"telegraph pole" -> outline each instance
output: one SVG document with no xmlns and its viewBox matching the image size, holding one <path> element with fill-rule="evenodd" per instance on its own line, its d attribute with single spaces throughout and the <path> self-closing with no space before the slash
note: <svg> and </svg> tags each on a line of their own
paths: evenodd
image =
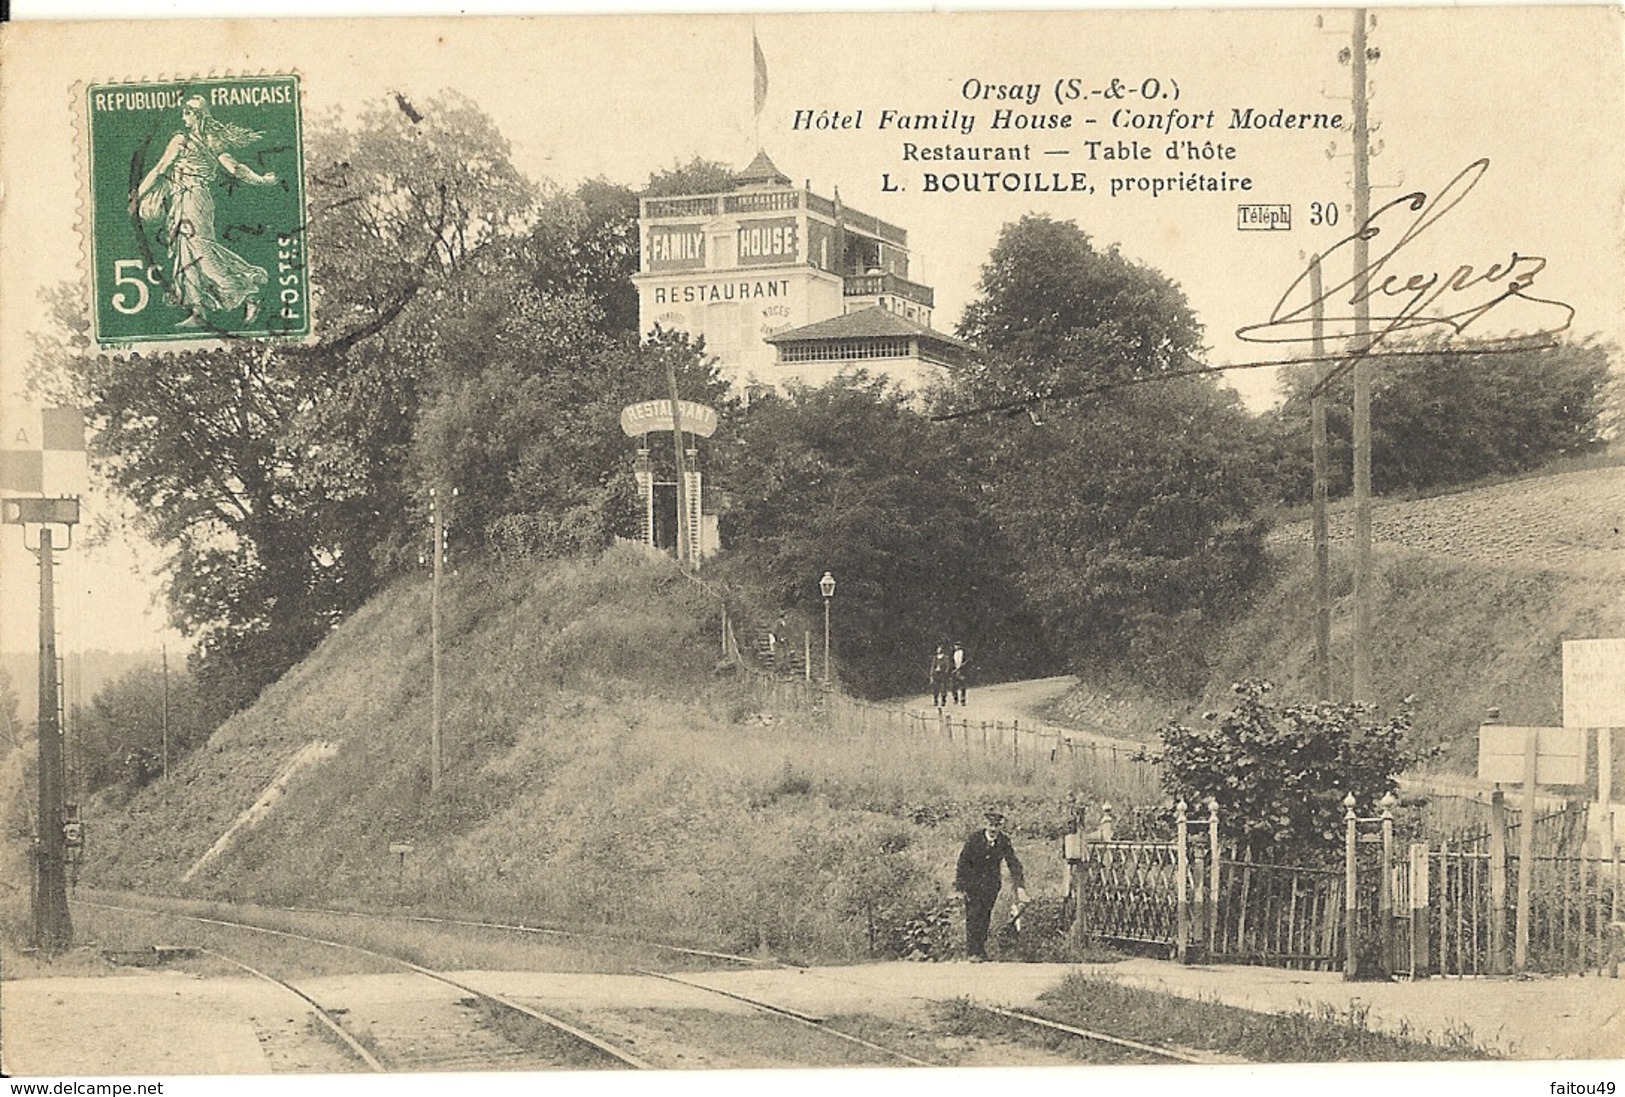
<svg viewBox="0 0 1625 1097">
<path fill-rule="evenodd" d="M 432 487 L 430 491 L 433 546 L 431 598 L 431 714 L 430 781 L 431 791 L 438 791 L 441 783 L 441 759 L 442 687 L 440 621 L 440 596 L 443 568 L 445 525 L 442 502 Z"/>
<path fill-rule="evenodd" d="M 167 656 L 167 644 L 162 644 L 161 648 L 162 660 L 162 717 L 161 715 L 163 776 L 167 780 L 169 776 L 169 761 L 170 757 L 169 740 L 169 670 Z"/>
<path fill-rule="evenodd" d="M 1354 358 L 1352 424 L 1354 519 L 1354 648 L 1352 700 L 1371 700 L 1373 669 L 1371 643 L 1372 618 L 1371 401 L 1370 322 L 1369 287 L 1364 273 L 1369 269 L 1369 243 L 1363 230 L 1370 217 L 1370 141 L 1367 76 L 1367 9 L 1355 9 L 1351 57 L 1352 86 L 1353 190 L 1354 222 L 1358 230 L 1353 241 L 1353 260 L 1359 280 L 1355 284 L 1354 334 L 1350 351 Z"/>
<path fill-rule="evenodd" d="M 34 924 L 35 946 L 50 955 L 72 948 L 72 926 L 67 902 L 64 835 L 64 775 L 62 733 L 58 716 L 54 599 L 54 550 L 52 529 L 47 525 L 41 527 L 38 554 L 40 565 L 39 652 L 39 786 L 37 868 L 39 883 L 35 896 Z"/>
<path fill-rule="evenodd" d="M 1328 446 L 1324 379 L 1329 367 L 1320 370 L 1311 400 L 1311 430 L 1313 474 L 1313 504 L 1312 527 L 1314 560 L 1315 642 L 1315 663 L 1318 700 L 1333 700 L 1330 658 L 1331 601 L 1329 575 L 1328 488 Z M 1324 310 L 1320 258 L 1318 254 L 1312 257 L 1310 267 L 1311 291 L 1314 302 L 1312 325 L 1312 354 L 1317 360 L 1324 356 Z"/>
</svg>

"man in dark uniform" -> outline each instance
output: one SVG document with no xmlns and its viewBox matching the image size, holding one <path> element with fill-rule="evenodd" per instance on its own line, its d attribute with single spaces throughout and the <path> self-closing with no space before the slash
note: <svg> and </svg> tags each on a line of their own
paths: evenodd
<svg viewBox="0 0 1625 1097">
<path fill-rule="evenodd" d="M 1027 902 L 1022 866 L 1007 835 L 1003 832 L 1004 814 L 991 808 L 985 814 L 986 825 L 969 836 L 959 854 L 954 888 L 964 895 L 966 916 L 966 951 L 971 962 L 986 961 L 986 942 L 992 910 L 1002 885 L 1001 862 L 1007 864 L 1018 904 Z"/>
</svg>

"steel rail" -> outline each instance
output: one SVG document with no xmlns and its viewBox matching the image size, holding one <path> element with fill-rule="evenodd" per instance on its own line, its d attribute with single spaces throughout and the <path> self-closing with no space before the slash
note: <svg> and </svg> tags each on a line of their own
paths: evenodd
<svg viewBox="0 0 1625 1097">
<path fill-rule="evenodd" d="M 115 910 L 171 917 L 298 940 L 356 952 L 405 967 L 416 973 L 530 1018 L 580 1041 L 624 1065 L 639 1069 L 653 1069 L 650 1064 L 609 1042 L 558 1018 L 511 1001 L 500 995 L 478 989 L 458 981 L 443 973 L 426 968 L 399 957 L 357 945 L 247 923 L 176 912 L 125 907 L 85 900 L 78 900 L 89 905 Z"/>
<path fill-rule="evenodd" d="M 230 956 L 213 949 L 199 948 L 201 952 L 233 965 L 261 979 L 288 991 L 304 1001 L 312 1008 L 318 1020 L 339 1038 L 350 1051 L 374 1072 L 387 1073 L 388 1069 L 354 1037 L 315 999 L 293 984 L 264 972 Z"/>
<path fill-rule="evenodd" d="M 434 916 L 371 911 L 352 911 L 323 908 L 295 907 L 269 907 L 265 909 L 294 913 L 304 913 L 367 919 L 391 919 L 424 923 L 499 930 L 518 933 L 612 941 L 640 945 L 658 950 L 755 966 L 782 966 L 778 961 L 668 944 L 640 938 L 620 937 L 612 934 L 505 923 L 446 918 Z"/>
<path fill-rule="evenodd" d="M 1160 1057 L 1191 1064 L 1211 1065 L 1226 1061 L 1217 1057 L 1201 1055 L 1128 1039 L 1064 1024 L 1040 1017 L 1000 1007 L 972 1002 L 973 1007 L 999 1016 L 1084 1039 L 1116 1046 Z"/>
<path fill-rule="evenodd" d="M 636 974 L 676 983 L 680 985 L 742 1002 L 760 1010 L 783 1017 L 827 1034 L 913 1065 L 927 1067 L 943 1065 L 922 1060 L 895 1049 L 883 1046 L 826 1025 L 826 1018 L 801 1012 L 793 1009 L 668 974 L 650 971 L 640 970 Z"/>
</svg>

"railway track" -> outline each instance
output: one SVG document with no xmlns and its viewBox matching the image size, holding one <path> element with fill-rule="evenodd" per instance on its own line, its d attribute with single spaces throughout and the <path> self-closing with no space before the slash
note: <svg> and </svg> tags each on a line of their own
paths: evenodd
<svg viewBox="0 0 1625 1097">
<path fill-rule="evenodd" d="M 1238 1058 L 1152 1044 L 1066 1024 L 1001 1007 L 970 1002 L 971 1007 L 1030 1028 L 1067 1035 L 1078 1040 L 1139 1054 L 1157 1060 L 1191 1064 L 1210 1065 L 1241 1062 Z M 778 1014 L 803 1025 L 811 1026 L 836 1038 L 864 1046 L 888 1058 L 918 1066 L 944 1065 L 929 1062 L 827 1026 L 824 1018 L 671 975 L 644 970 L 639 974 L 680 984 L 747 1003 L 763 1011 Z M 449 919 L 418 915 L 379 915 L 322 908 L 282 908 L 294 912 L 336 915 L 366 919 L 385 917 L 404 921 L 569 938 L 616 939 L 609 935 L 479 920 Z M 643 940 L 639 943 L 663 951 L 748 966 L 788 967 L 775 960 L 670 945 Z M 815 969 L 797 969 L 815 975 Z"/>
<path fill-rule="evenodd" d="M 457 997 L 414 995 L 417 1016 L 401 1024 L 374 1024 L 358 1033 L 347 1016 L 353 1011 L 322 1004 L 315 992 L 279 976 L 267 973 L 222 950 L 210 947 L 199 950 L 280 988 L 309 1005 L 317 1022 L 337 1039 L 347 1053 L 368 1070 L 379 1072 L 444 1070 L 581 1068 L 585 1067 L 649 1069 L 652 1065 L 625 1047 L 564 1020 L 401 957 L 349 943 L 226 919 L 79 900 L 86 905 L 119 912 L 173 919 L 315 944 L 369 957 L 459 993 Z"/>
<path fill-rule="evenodd" d="M 294 980 L 265 971 L 216 946 L 197 950 L 282 990 L 309 1009 L 314 1022 L 361 1068 L 377 1072 L 450 1070 L 641 1069 L 714 1065 L 714 1056 L 702 1045 L 673 1053 L 672 1046 L 683 1041 L 681 1010 L 658 1032 L 646 1022 L 623 1022 L 615 1036 L 516 1001 L 514 996 L 475 985 L 469 978 L 427 968 L 401 956 L 347 942 L 225 918 L 83 900 L 75 902 L 113 912 L 186 921 L 200 925 L 319 945 L 367 957 L 458 993 L 434 995 L 393 987 L 392 1004 L 405 997 L 414 1004 L 403 1019 L 400 1009 L 370 1009 L 364 1004 L 341 1008 L 326 1000 L 337 992 L 315 988 L 316 978 Z M 677 984 L 701 995 L 726 999 L 778 1024 L 792 1024 L 819 1034 L 812 1043 L 831 1041 L 846 1045 L 846 1059 L 867 1065 L 939 1065 L 832 1027 L 821 1017 L 667 973 L 637 969 L 635 979 Z M 495 923 L 409 916 L 413 920 L 464 928 L 587 937 L 596 935 Z M 662 945 L 675 952 L 738 963 L 762 964 L 761 959 Z M 652 1040 L 664 1046 L 665 1055 L 652 1057 L 632 1046 Z M 812 1062 L 750 1065 L 820 1065 L 824 1057 L 815 1055 Z M 768 1036 L 765 1043 L 783 1043 Z"/>
<path fill-rule="evenodd" d="M 351 918 L 366 921 L 391 920 L 430 925 L 489 930 L 555 938 L 623 942 L 628 939 L 616 935 L 550 927 L 488 921 L 393 913 L 385 914 L 315 907 L 271 908 L 289 913 Z M 639 938 L 637 944 L 657 951 L 751 966 L 782 967 L 779 961 L 680 946 Z"/>
<path fill-rule="evenodd" d="M 215 944 L 198 950 L 279 989 L 309 1011 L 311 1023 L 345 1059 L 347 1068 L 379 1072 L 464 1070 L 631 1069 L 737 1066 L 954 1065 L 955 1056 L 934 1054 L 898 1031 L 847 1033 L 819 1015 L 707 983 L 701 978 L 635 967 L 620 975 L 516 972 L 452 975 L 382 949 L 225 917 L 79 899 L 75 903 L 114 912 L 166 919 L 343 951 L 398 973 L 387 986 L 364 991 L 356 977 L 279 974 Z M 769 960 L 588 932 L 478 920 L 301 908 L 261 908 L 277 914 L 352 918 L 375 925 L 409 922 L 463 934 L 473 931 L 562 940 L 603 940 L 741 968 L 786 968 L 814 980 L 844 981 L 818 969 L 795 968 Z M 1009 1031 L 1030 1030 L 1100 1048 L 1113 1060 L 1198 1064 L 1235 1063 L 1238 1059 L 1137 1041 L 998 1006 L 961 999 L 970 1009 L 1002 1019 Z M 619 980 L 606 1006 L 542 1010 L 527 1000 L 572 1001 L 572 992 L 557 985 L 574 978 Z M 648 993 L 648 983 L 685 988 L 678 1001 Z M 908 1052 L 882 1042 L 894 1037 L 910 1046 Z M 788 1025 L 800 1030 L 801 1037 L 785 1037 Z M 697 1003 L 704 999 L 722 1000 L 709 1008 Z M 631 1004 L 663 999 L 664 1006 Z M 505 983 L 507 993 L 492 988 L 491 982 Z"/>
</svg>

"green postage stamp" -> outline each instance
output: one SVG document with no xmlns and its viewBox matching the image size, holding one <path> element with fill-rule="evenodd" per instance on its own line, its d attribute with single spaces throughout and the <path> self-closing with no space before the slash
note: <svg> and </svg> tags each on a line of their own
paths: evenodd
<svg viewBox="0 0 1625 1097">
<path fill-rule="evenodd" d="M 84 92 L 88 142 L 90 310 L 95 341 L 103 349 L 216 344 L 228 339 L 303 339 L 312 333 L 299 78 L 295 74 L 89 85 Z"/>
</svg>

